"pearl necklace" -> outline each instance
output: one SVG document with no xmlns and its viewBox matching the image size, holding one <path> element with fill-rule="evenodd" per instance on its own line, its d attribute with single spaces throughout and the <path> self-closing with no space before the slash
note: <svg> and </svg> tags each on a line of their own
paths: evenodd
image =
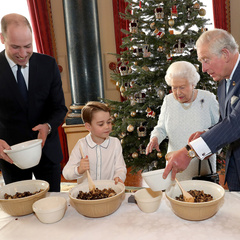
<svg viewBox="0 0 240 240">
<path fill-rule="evenodd" d="M 194 97 L 194 89 L 192 93 L 191 102 L 187 105 L 184 104 L 186 103 L 180 103 L 183 108 L 183 109 L 187 110 L 191 107 Z"/>
</svg>

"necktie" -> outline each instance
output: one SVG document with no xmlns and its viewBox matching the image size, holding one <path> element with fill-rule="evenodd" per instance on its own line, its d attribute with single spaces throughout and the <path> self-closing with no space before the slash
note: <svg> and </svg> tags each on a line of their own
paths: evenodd
<svg viewBox="0 0 240 240">
<path fill-rule="evenodd" d="M 17 79 L 19 88 L 22 95 L 25 101 L 26 103 L 28 99 L 28 93 L 25 80 L 21 71 L 21 66 L 19 65 L 17 65 L 18 69 L 17 70 Z"/>
<path fill-rule="evenodd" d="M 226 94 L 227 94 L 231 83 L 231 79 L 226 79 Z"/>
</svg>

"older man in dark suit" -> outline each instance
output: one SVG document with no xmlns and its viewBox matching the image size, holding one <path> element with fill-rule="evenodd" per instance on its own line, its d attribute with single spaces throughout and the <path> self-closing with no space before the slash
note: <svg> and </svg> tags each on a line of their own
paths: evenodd
<svg viewBox="0 0 240 240">
<path fill-rule="evenodd" d="M 54 58 L 43 54 L 33 53 L 32 38 L 32 32 L 31 27 L 27 19 L 23 16 L 16 14 L 8 14 L 1 19 L 1 41 L 5 46 L 5 50 L 0 53 L 0 138 L 10 145 L 33 139 L 40 138 L 43 140 L 42 145 L 42 156 L 39 164 L 35 167 L 26 170 L 22 170 L 12 164 L 3 151 L 5 145 L 1 144 L 0 149 L 0 167 L 6 184 L 21 180 L 32 179 L 32 173 L 38 179 L 47 180 L 50 184 L 50 191 L 60 191 L 61 171 L 60 163 L 63 157 L 58 132 L 58 126 L 63 122 L 67 111 L 64 98 L 61 79 L 58 67 Z M 23 85 L 24 93 L 19 89 L 20 79 L 23 79 Z"/>
<path fill-rule="evenodd" d="M 229 144 L 229 148 L 226 159 L 226 176 L 225 180 L 227 183 L 230 191 L 240 191 L 240 116 L 240 60 L 238 48 L 238 45 L 231 34 L 224 30 L 220 29 L 215 29 L 203 33 L 198 40 L 196 44 L 197 48 L 198 59 L 202 64 L 202 68 L 203 72 L 207 72 L 213 79 L 215 81 L 219 82 L 218 91 L 218 98 L 221 116 L 219 122 L 207 131 L 205 132 L 198 132 L 191 135 L 189 139 L 189 144 L 185 147 L 174 153 L 170 158 L 164 173 L 165 178 L 172 168 L 172 178 L 174 179 L 177 172 L 182 171 L 187 168 L 188 165 L 192 158 L 197 155 L 202 160 L 223 147 Z"/>
</svg>

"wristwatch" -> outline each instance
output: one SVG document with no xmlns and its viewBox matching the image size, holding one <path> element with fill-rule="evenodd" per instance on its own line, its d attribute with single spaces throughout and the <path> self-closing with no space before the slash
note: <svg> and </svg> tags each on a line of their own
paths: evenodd
<svg viewBox="0 0 240 240">
<path fill-rule="evenodd" d="M 191 158 L 193 158 L 197 156 L 195 150 L 194 152 L 194 148 L 193 150 L 192 147 L 188 145 L 186 145 L 185 148 L 186 148 L 188 152 L 188 156 Z"/>
</svg>

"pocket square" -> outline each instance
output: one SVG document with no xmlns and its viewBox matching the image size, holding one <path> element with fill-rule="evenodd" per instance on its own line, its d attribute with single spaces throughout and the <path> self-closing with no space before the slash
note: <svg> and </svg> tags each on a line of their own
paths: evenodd
<svg viewBox="0 0 240 240">
<path fill-rule="evenodd" d="M 231 105 L 233 105 L 237 100 L 238 102 L 239 97 L 236 96 L 232 96 L 231 99 Z"/>
</svg>

